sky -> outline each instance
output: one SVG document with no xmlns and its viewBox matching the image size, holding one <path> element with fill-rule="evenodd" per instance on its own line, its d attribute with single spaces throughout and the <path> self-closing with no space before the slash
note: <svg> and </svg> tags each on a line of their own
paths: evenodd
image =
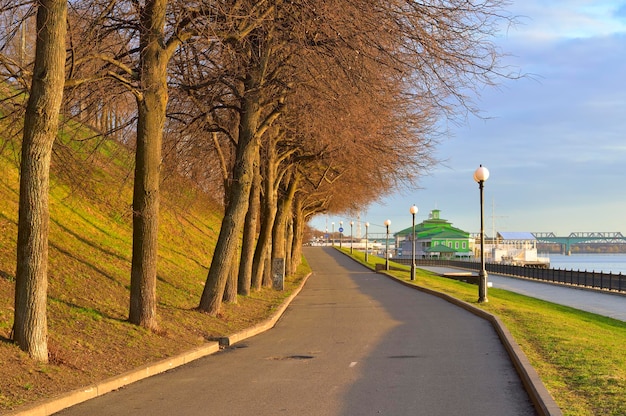
<svg viewBox="0 0 626 416">
<path fill-rule="evenodd" d="M 427 219 L 430 211 L 436 209 L 456 227 L 472 233 L 480 232 L 480 193 L 472 174 L 481 164 L 489 169 L 490 175 L 484 186 L 484 211 L 485 231 L 488 236 L 500 231 L 552 232 L 559 236 L 577 232 L 620 232 L 626 237 L 626 1 L 583 0 L 514 0 L 505 10 L 516 17 L 518 24 L 501 31 L 495 41 L 505 54 L 502 63 L 526 76 L 516 80 L 500 80 L 497 87 L 484 89 L 474 102 L 481 112 L 480 117 L 471 115 L 460 124 L 451 126 L 451 133 L 440 141 L 434 154 L 441 162 L 419 181 L 415 188 L 398 190 L 355 213 L 340 215 L 318 215 L 309 224 L 320 231 L 338 229 L 340 220 L 344 222 L 344 234 L 349 233 L 349 221 L 355 221 L 354 235 L 365 235 L 364 222 L 370 222 L 369 233 L 385 233 L 384 220 L 391 220 L 390 233 L 412 226 L 410 208 L 414 203 L 418 208 L 416 223 Z"/>
</svg>

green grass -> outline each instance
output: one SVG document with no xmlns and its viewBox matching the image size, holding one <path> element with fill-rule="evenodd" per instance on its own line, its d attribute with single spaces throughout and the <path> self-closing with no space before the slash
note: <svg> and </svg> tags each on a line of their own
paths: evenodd
<svg viewBox="0 0 626 416">
<path fill-rule="evenodd" d="M 495 288 L 489 289 L 489 303 L 477 303 L 477 289 L 475 285 L 444 278 L 427 271 L 418 269 L 413 284 L 442 292 L 481 308 L 499 317 L 504 323 L 517 341 L 564 414 L 569 416 L 606 415 L 626 415 L 626 322 L 605 317 Z M 371 256 L 365 264 L 363 252 L 353 252 L 353 258 L 373 269 L 375 263 L 384 263 L 384 259 Z M 402 270 L 389 272 L 393 277 L 409 282 L 409 267 L 391 263 Z M 349 254 L 349 250 L 342 250 Z"/>
</svg>

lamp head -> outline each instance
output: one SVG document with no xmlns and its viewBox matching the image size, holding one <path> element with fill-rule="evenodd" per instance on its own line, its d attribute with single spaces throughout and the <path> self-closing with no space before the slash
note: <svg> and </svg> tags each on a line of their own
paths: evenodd
<svg viewBox="0 0 626 416">
<path fill-rule="evenodd" d="M 478 169 L 475 171 L 473 176 L 475 181 L 479 183 L 482 182 L 486 181 L 489 177 L 489 170 L 481 165 L 480 165 Z"/>
<path fill-rule="evenodd" d="M 413 215 L 417 214 L 418 210 L 418 207 L 414 204 L 410 209 L 410 213 Z"/>
</svg>

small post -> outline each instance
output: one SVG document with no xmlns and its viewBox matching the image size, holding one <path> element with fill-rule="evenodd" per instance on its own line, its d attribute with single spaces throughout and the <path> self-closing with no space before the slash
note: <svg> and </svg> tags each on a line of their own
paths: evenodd
<svg viewBox="0 0 626 416">
<path fill-rule="evenodd" d="M 415 247 L 415 216 L 418 211 L 418 207 L 414 204 L 410 209 L 410 213 L 412 214 L 412 259 L 410 275 L 410 280 L 414 282 L 416 275 L 416 266 L 415 262 L 416 258 Z"/>
<path fill-rule="evenodd" d="M 366 238 L 365 245 L 365 262 L 368 263 L 368 232 L 369 222 L 366 222 L 365 225 L 365 240 Z"/>
<path fill-rule="evenodd" d="M 391 222 L 388 218 L 384 223 L 386 227 L 386 241 L 385 260 L 385 270 L 389 270 L 389 227 Z"/>
<path fill-rule="evenodd" d="M 354 222 L 352 221 L 350 221 L 350 254 L 353 254 L 353 228 Z"/>
</svg>

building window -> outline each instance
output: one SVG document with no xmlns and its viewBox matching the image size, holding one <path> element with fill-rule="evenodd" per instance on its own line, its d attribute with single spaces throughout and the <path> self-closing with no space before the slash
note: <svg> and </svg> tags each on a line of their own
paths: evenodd
<svg viewBox="0 0 626 416">
<path fill-rule="evenodd" d="M 459 247 L 459 242 L 455 242 L 455 249 L 458 249 Z"/>
<path fill-rule="evenodd" d="M 466 242 L 462 242 L 462 248 L 465 249 L 466 249 Z"/>
</svg>

